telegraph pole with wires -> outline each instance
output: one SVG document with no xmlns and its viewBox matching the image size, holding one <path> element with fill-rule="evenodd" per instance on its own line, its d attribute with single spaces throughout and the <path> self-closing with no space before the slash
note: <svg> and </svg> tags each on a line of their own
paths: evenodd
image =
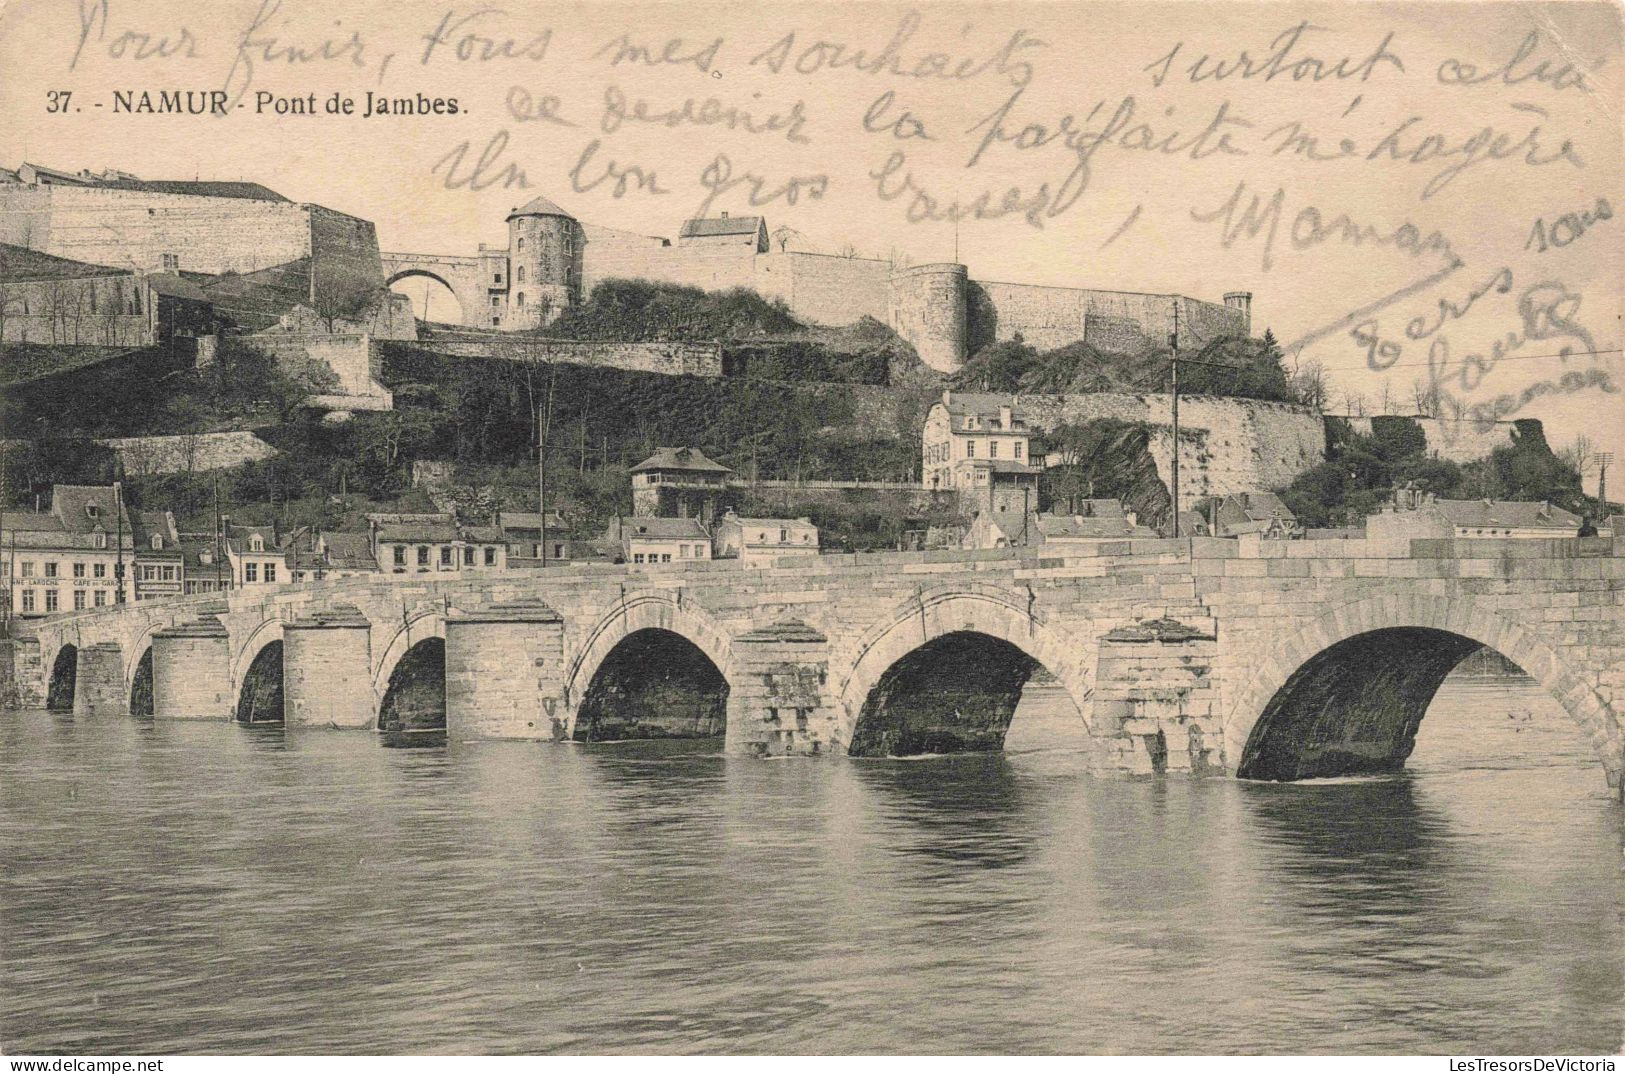
<svg viewBox="0 0 1625 1074">
<path fill-rule="evenodd" d="M 1172 534 L 1176 540 L 1181 536 L 1180 515 L 1179 377 L 1178 331 L 1179 327 L 1179 301 L 1177 295 L 1173 299 L 1173 325 L 1170 337 L 1171 357 L 1172 460 L 1171 465 L 1172 488 L 1171 492 L 1173 525 Z"/>
</svg>

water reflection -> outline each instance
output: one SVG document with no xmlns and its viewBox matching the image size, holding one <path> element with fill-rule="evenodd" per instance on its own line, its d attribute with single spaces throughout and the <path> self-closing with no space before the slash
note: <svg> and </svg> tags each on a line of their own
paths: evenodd
<svg viewBox="0 0 1625 1074">
<path fill-rule="evenodd" d="M 1219 780 L 1090 780 L 1077 753 L 963 756 L 925 761 L 764 761 L 724 756 L 697 742 L 572 745 L 454 740 L 436 749 L 383 749 L 373 734 L 162 721 L 0 716 L 0 1049 L 8 1052 L 1043 1051 L 1592 1052 L 1618 1047 L 1625 986 L 1625 897 L 1619 882 L 1623 811 L 1605 792 L 1588 745 L 1539 760 L 1520 744 L 1547 732 L 1487 710 L 1540 702 L 1479 691 L 1441 700 L 1410 776 L 1386 781 L 1254 786 Z"/>
</svg>

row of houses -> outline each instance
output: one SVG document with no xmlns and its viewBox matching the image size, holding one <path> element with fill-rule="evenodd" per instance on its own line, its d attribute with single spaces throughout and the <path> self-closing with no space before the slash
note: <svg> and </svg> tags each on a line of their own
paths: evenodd
<svg viewBox="0 0 1625 1074">
<path fill-rule="evenodd" d="M 597 540 L 561 538 L 562 520 L 525 512 L 500 513 L 491 524 L 468 524 L 451 513 L 372 514 L 364 531 L 325 531 L 309 526 L 284 531 L 273 525 L 240 525 L 223 518 L 217 533 L 181 533 L 171 512 L 130 509 L 118 483 L 107 486 L 55 485 L 46 509 L 0 512 L 0 616 L 30 618 L 140 601 L 259 586 L 277 586 L 376 573 L 425 574 L 534 569 L 549 563 L 590 560 L 647 566 L 727 559 L 747 568 L 765 567 L 780 557 L 818 555 L 819 531 L 807 518 L 742 518 L 730 510 L 711 523 L 698 518 L 616 517 Z"/>
</svg>

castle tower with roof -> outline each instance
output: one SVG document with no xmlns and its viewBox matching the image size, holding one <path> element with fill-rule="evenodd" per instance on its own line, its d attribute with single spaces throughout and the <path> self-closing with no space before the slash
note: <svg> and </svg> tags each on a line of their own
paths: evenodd
<svg viewBox="0 0 1625 1074">
<path fill-rule="evenodd" d="M 581 301 L 585 238 L 580 222 L 548 199 L 538 196 L 508 214 L 510 272 L 507 324 L 514 328 L 542 327 L 557 319 L 565 310 Z"/>
</svg>

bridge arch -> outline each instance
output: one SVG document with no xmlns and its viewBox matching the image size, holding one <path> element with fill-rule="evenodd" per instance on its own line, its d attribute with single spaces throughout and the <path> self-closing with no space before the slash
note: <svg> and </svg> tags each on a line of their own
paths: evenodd
<svg viewBox="0 0 1625 1074">
<path fill-rule="evenodd" d="M 454 321 L 441 321 L 441 323 L 466 324 L 471 313 L 467 308 L 468 297 L 444 273 L 420 266 L 412 266 L 397 270 L 387 277 L 384 285 L 386 289 L 391 289 L 396 284 L 409 279 L 420 278 L 439 284 L 452 298 L 457 304 L 458 314 Z"/>
<path fill-rule="evenodd" d="M 673 635 L 697 649 L 714 667 L 726 685 L 732 674 L 731 635 L 705 610 L 665 591 L 629 594 L 585 636 L 566 666 L 564 697 L 566 716 L 565 738 L 574 738 L 578 720 L 595 677 L 614 651 L 633 635 L 653 631 Z"/>
<path fill-rule="evenodd" d="M 1325 613 L 1286 640 L 1271 643 L 1272 651 L 1236 695 L 1224 718 L 1225 753 L 1240 778 L 1286 779 L 1398 768 L 1409 754 L 1416 728 L 1444 677 L 1470 651 L 1485 645 L 1513 661 L 1543 686 L 1586 733 L 1602 761 L 1610 787 L 1620 787 L 1625 758 L 1620 720 L 1585 677 L 1533 633 L 1486 605 L 1470 598 L 1388 594 L 1345 603 Z M 1371 751 L 1371 743 L 1333 743 L 1317 757 L 1292 756 L 1301 747 L 1288 739 L 1304 725 L 1293 722 L 1292 710 L 1312 701 L 1322 722 L 1346 717 L 1363 701 L 1376 703 L 1369 673 L 1372 668 L 1384 668 L 1392 724 L 1379 728 L 1373 742 L 1389 744 L 1389 755 Z"/>
<path fill-rule="evenodd" d="M 437 639 L 443 644 L 446 637 L 446 626 L 443 608 L 436 604 L 433 608 L 421 607 L 393 627 L 387 641 L 375 649 L 377 658 L 372 670 L 374 716 L 375 724 L 397 668 L 409 652 L 426 640 Z"/>
<path fill-rule="evenodd" d="M 870 628 L 860 640 L 853 665 L 834 692 L 838 706 L 837 746 L 850 751 L 861 718 L 872 694 L 912 657 L 936 648 L 962 644 L 978 636 L 995 643 L 986 655 L 1008 658 L 1017 654 L 1052 673 L 1076 706 L 1087 730 L 1092 689 L 1084 660 L 1084 646 L 1063 640 L 1030 606 L 1029 593 L 987 586 L 928 589 L 898 607 L 883 621 Z M 1022 674 L 1016 693 L 1026 678 Z"/>
<path fill-rule="evenodd" d="M 73 711 L 77 682 L 78 645 L 64 642 L 57 650 L 50 661 L 46 697 L 46 708 L 52 712 Z"/>
<path fill-rule="evenodd" d="M 154 692 L 153 651 L 148 641 L 137 651 L 141 654 L 130 665 L 125 691 L 128 701 L 128 713 L 133 716 L 152 716 L 154 712 Z"/>
</svg>

